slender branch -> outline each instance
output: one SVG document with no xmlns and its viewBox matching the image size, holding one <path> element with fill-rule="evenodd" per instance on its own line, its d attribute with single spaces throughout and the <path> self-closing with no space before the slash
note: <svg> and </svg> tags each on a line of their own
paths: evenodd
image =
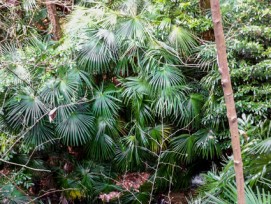
<svg viewBox="0 0 271 204">
<path fill-rule="evenodd" d="M 0 161 L 4 162 L 5 163 L 17 166 L 19 166 L 35 171 L 48 172 L 52 172 L 49 170 L 43 169 L 39 169 L 30 167 L 23 164 L 16 163 L 5 160 L 1 158 L 0 157 Z"/>
<path fill-rule="evenodd" d="M 75 188 L 66 188 L 68 189 L 58 190 L 53 189 L 49 190 L 40 196 L 36 197 L 28 202 L 24 204 L 28 204 L 32 203 L 37 200 L 47 195 L 58 192 L 61 192 L 75 190 L 79 190 Z"/>
</svg>

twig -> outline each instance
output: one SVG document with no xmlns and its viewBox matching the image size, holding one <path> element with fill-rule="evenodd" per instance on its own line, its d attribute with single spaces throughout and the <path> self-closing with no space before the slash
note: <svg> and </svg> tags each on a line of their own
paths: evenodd
<svg viewBox="0 0 271 204">
<path fill-rule="evenodd" d="M 61 192 L 75 190 L 79 190 L 75 188 L 67 188 L 69 189 L 57 190 L 53 189 L 46 192 L 42 195 L 37 197 L 36 197 L 28 202 L 24 204 L 28 204 L 32 203 L 37 200 L 47 195 L 58 192 Z"/>
<path fill-rule="evenodd" d="M 39 169 L 30 167 L 23 164 L 20 164 L 8 161 L 1 158 L 0 157 L 0 161 L 5 162 L 3 163 L 8 163 L 9 164 L 23 167 L 34 171 L 50 172 L 52 171 L 44 169 Z"/>
</svg>

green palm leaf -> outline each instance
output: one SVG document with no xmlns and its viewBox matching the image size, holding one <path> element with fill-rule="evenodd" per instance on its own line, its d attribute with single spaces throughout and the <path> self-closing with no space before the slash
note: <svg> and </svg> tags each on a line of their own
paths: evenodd
<svg viewBox="0 0 271 204">
<path fill-rule="evenodd" d="M 32 125 L 38 120 L 42 117 L 46 110 L 46 106 L 40 101 L 39 97 L 38 97 L 34 95 L 30 92 L 26 90 L 26 93 L 23 93 L 15 95 L 7 104 L 6 111 L 7 109 L 7 120 L 10 126 L 11 126 L 16 129 L 20 127 L 23 125 L 28 126 Z"/>
<path fill-rule="evenodd" d="M 36 0 L 24 0 L 22 1 L 23 5 L 23 8 L 27 11 L 29 11 L 33 9 L 37 6 L 36 4 Z"/>
<path fill-rule="evenodd" d="M 160 97 L 155 100 L 153 104 L 154 107 L 157 114 L 157 115 L 164 116 L 174 116 L 175 118 L 180 117 L 186 117 L 187 113 L 186 107 L 185 107 L 184 103 L 186 100 L 186 93 L 189 87 L 185 86 L 175 86 L 173 87 L 168 87 L 158 92 L 158 97 L 160 94 Z"/>
<path fill-rule="evenodd" d="M 144 69 L 141 71 L 145 71 L 150 72 L 155 68 L 159 67 L 159 66 L 163 67 L 164 65 L 173 67 L 173 65 L 179 64 L 183 63 L 182 62 L 175 50 L 170 46 L 166 44 L 163 42 L 157 40 L 155 41 L 151 41 L 149 45 L 149 47 L 144 55 L 142 60 L 142 64 Z"/>
<path fill-rule="evenodd" d="M 176 156 L 181 158 L 184 162 L 189 163 L 193 161 L 196 157 L 195 158 L 196 152 L 195 153 L 196 142 L 196 138 L 194 135 L 184 134 L 173 138 L 171 141 L 170 145 L 173 152 L 176 152 Z"/>
<path fill-rule="evenodd" d="M 163 139 L 164 140 L 163 147 L 161 148 L 166 148 L 167 144 L 166 139 L 169 135 L 170 133 L 170 128 L 169 126 L 161 125 L 156 125 L 156 126 L 148 128 L 146 131 L 148 133 L 146 133 L 149 137 L 149 146 L 150 150 L 157 153 L 160 149 L 162 144 Z"/>
<path fill-rule="evenodd" d="M 127 18 L 122 21 L 124 22 L 121 22 L 116 32 L 117 36 L 119 36 L 120 39 L 119 40 L 120 42 L 127 39 L 131 39 L 135 40 L 141 44 L 142 45 L 146 44 L 145 43 L 146 38 L 149 37 L 149 32 L 146 31 L 147 24 L 146 23 L 144 20 L 138 17 L 130 17 L 132 18 Z"/>
<path fill-rule="evenodd" d="M 108 86 L 105 89 L 101 88 L 96 89 L 95 93 L 94 94 L 94 100 L 92 108 L 94 114 L 98 116 L 116 117 L 120 108 L 120 102 L 121 102 L 117 97 L 118 90 L 113 87 Z"/>
<path fill-rule="evenodd" d="M 110 63 L 115 61 L 117 57 L 117 51 L 116 42 L 114 34 L 110 31 L 105 29 L 100 29 L 96 30 L 90 29 L 86 31 L 87 37 L 82 43 L 82 47 L 79 52 L 79 56 L 78 58 L 79 64 L 83 67 L 84 67 L 92 74 L 99 74 L 108 72 L 110 69 Z"/>
<path fill-rule="evenodd" d="M 173 26 L 172 29 L 171 33 L 170 33 L 168 38 L 171 45 L 173 45 L 177 52 L 181 54 L 181 56 L 187 56 L 192 53 L 191 52 L 196 46 L 196 41 L 194 36 L 189 32 L 183 28 L 177 26 Z"/>
<path fill-rule="evenodd" d="M 139 123 L 140 124 L 142 125 L 150 123 L 154 121 L 154 112 L 151 107 L 151 102 L 152 101 L 141 98 L 138 98 L 131 101 L 131 106 L 132 112 L 131 110 L 132 117 L 136 119 Z"/>
<path fill-rule="evenodd" d="M 200 127 L 201 118 L 202 114 L 202 108 L 204 104 L 204 99 L 202 95 L 200 94 L 193 93 L 188 96 L 188 100 L 185 103 L 185 105 L 187 109 L 187 117 L 184 118 L 184 124 L 188 124 L 192 122 L 193 127 L 198 128 Z"/>
<path fill-rule="evenodd" d="M 162 89 L 165 89 L 169 87 L 181 85 L 184 85 L 185 83 L 184 77 L 179 69 L 172 67 L 168 65 L 164 65 L 163 67 L 152 70 L 149 76 L 150 84 L 152 87 L 154 91 L 158 91 Z"/>
<path fill-rule="evenodd" d="M 101 134 L 96 134 L 96 137 L 92 140 L 90 142 L 88 146 L 87 144 L 87 148 L 89 148 L 89 152 L 88 154 L 93 158 L 100 161 L 103 160 L 107 160 L 112 159 L 115 153 L 116 145 L 116 144 L 112 137 L 109 135 L 105 133 L 99 133 Z"/>
<path fill-rule="evenodd" d="M 115 160 L 118 165 L 119 168 L 123 170 L 128 167 L 133 167 L 139 165 L 141 160 L 139 154 L 140 150 L 138 147 L 138 142 L 136 138 L 136 136 L 132 135 L 124 137 L 121 141 L 121 145 L 117 152 L 116 157 L 115 155 Z"/>
<path fill-rule="evenodd" d="M 143 98 L 141 97 L 151 95 L 151 91 L 150 86 L 147 80 L 143 77 L 128 77 L 121 81 L 123 82 L 122 84 L 124 88 L 124 89 L 122 92 L 122 94 L 125 100 L 125 102 L 130 102 L 128 101 L 134 100 L 138 98 Z"/>
<path fill-rule="evenodd" d="M 45 82 L 39 93 L 43 100 L 53 106 L 57 106 L 59 104 L 63 103 L 63 101 L 70 102 L 74 101 L 77 97 L 78 93 L 79 83 L 77 79 L 76 80 L 76 75 L 73 75 L 73 72 L 70 73 L 61 78 L 52 78 Z"/>
<path fill-rule="evenodd" d="M 207 197 L 202 203 L 207 204 L 211 203 L 216 204 L 227 204 L 236 203 L 237 201 L 237 194 L 235 185 L 231 184 L 229 184 L 223 189 L 224 191 L 223 195 L 224 194 L 226 198 L 220 198 L 219 196 L 215 196 L 207 193 Z M 245 190 L 245 195 L 246 203 L 249 204 L 270 204 L 271 202 L 271 195 L 269 191 L 267 193 L 263 188 L 261 192 L 258 187 L 257 188 L 255 193 L 251 188 L 252 187 L 246 187 Z"/>
<path fill-rule="evenodd" d="M 58 134 L 62 139 L 63 142 L 67 145 L 76 146 L 85 144 L 85 143 L 91 139 L 92 135 L 94 122 L 94 118 L 90 115 L 87 108 L 85 107 L 80 107 L 75 111 L 70 114 L 67 118 L 63 119 L 63 121 L 58 124 L 56 130 Z"/>
<path fill-rule="evenodd" d="M 39 122 L 33 127 L 31 129 L 25 136 L 24 141 L 27 145 L 33 145 L 36 147 L 42 148 L 43 147 L 49 144 L 55 143 L 55 138 L 54 131 L 50 125 L 48 123 L 44 122 Z"/>
<path fill-rule="evenodd" d="M 196 151 L 198 155 L 202 158 L 207 159 L 214 159 L 215 157 L 219 158 L 220 157 L 222 152 L 221 153 L 220 145 L 219 145 L 215 135 L 214 134 L 211 130 L 200 130 L 193 134 L 196 138 Z"/>
<path fill-rule="evenodd" d="M 115 153 L 116 145 L 114 139 L 118 138 L 122 131 L 121 128 L 122 128 L 122 124 L 117 121 L 116 119 L 104 117 L 98 117 L 97 119 L 95 131 L 95 137 L 92 138 L 86 146 L 86 151 L 88 155 L 96 160 L 107 160 L 111 158 L 112 158 Z"/>
<path fill-rule="evenodd" d="M 271 150 L 271 138 L 267 138 L 267 139 L 261 141 L 255 146 L 251 149 L 251 152 L 255 152 L 259 154 L 269 153 Z"/>
</svg>

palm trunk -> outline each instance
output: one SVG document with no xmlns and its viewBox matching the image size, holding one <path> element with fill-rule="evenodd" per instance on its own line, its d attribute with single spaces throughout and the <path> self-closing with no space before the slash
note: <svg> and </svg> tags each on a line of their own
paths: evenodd
<svg viewBox="0 0 271 204">
<path fill-rule="evenodd" d="M 53 0 L 46 0 L 46 6 L 48 14 L 48 19 L 49 17 L 52 27 L 52 31 L 53 37 L 51 37 L 55 40 L 59 40 L 61 37 L 61 30 L 58 17 L 57 14 L 56 8 L 55 4 L 51 2 Z"/>
<path fill-rule="evenodd" d="M 244 178 L 243 173 L 243 166 L 241 154 L 240 141 L 238 129 L 237 117 L 233 93 L 230 76 L 227 59 L 226 47 L 221 17 L 219 0 L 211 0 L 211 8 L 212 16 L 214 27 L 215 38 L 218 58 L 219 71 L 221 75 L 221 81 L 223 89 L 224 95 L 227 111 L 227 115 L 230 129 L 232 145 L 233 150 L 234 162 L 234 167 L 236 176 L 236 180 L 238 200 L 238 204 L 245 204 Z"/>
</svg>

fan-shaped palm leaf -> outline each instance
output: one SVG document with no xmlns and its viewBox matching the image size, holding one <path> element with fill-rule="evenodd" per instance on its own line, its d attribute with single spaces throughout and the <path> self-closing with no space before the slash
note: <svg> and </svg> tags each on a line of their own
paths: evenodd
<svg viewBox="0 0 271 204">
<path fill-rule="evenodd" d="M 124 88 L 122 94 L 125 100 L 125 102 L 129 102 L 130 100 L 134 100 L 138 98 L 142 98 L 144 96 L 149 96 L 151 95 L 151 91 L 150 86 L 147 80 L 143 77 L 127 77 L 126 79 L 121 82 L 123 82 L 122 84 Z"/>
<path fill-rule="evenodd" d="M 99 133 L 101 134 L 96 134 L 96 137 L 92 139 L 87 147 L 88 149 L 89 147 L 89 155 L 91 155 L 91 157 L 99 161 L 112 159 L 115 153 L 116 145 L 116 144 L 112 137 L 109 135 L 105 133 Z"/>
<path fill-rule="evenodd" d="M 199 128 L 201 120 L 202 110 L 202 108 L 204 104 L 204 99 L 202 95 L 201 94 L 197 94 L 193 93 L 188 96 L 188 99 L 185 104 L 186 104 L 187 110 L 187 117 L 184 118 L 184 124 L 188 124 L 191 123 L 195 128 Z"/>
<path fill-rule="evenodd" d="M 78 86 L 82 86 L 84 83 L 88 88 L 92 89 L 93 87 L 93 80 L 92 76 L 88 73 L 82 70 L 76 69 L 72 69 L 74 70 L 69 71 L 69 75 L 73 76 L 73 79 L 77 82 Z"/>
<path fill-rule="evenodd" d="M 134 120 L 127 124 L 126 130 L 127 129 L 129 130 L 128 135 L 131 136 L 135 136 L 135 140 L 138 146 L 146 147 L 149 144 L 147 132 L 145 127 L 141 125 L 138 121 Z"/>
<path fill-rule="evenodd" d="M 52 128 L 45 122 L 39 122 L 33 127 L 31 129 L 25 136 L 24 142 L 29 145 L 34 145 L 36 148 L 37 146 L 40 148 L 49 144 L 55 143 L 54 138 L 54 132 Z"/>
<path fill-rule="evenodd" d="M 152 70 L 149 76 L 150 84 L 155 92 L 156 91 L 157 91 L 168 88 L 169 87 L 181 85 L 184 85 L 185 83 L 184 77 L 179 69 L 172 67 L 168 65 L 163 65 L 165 66 Z"/>
<path fill-rule="evenodd" d="M 132 17 L 130 18 L 126 18 L 122 21 L 117 29 L 116 33 L 119 38 L 119 42 L 121 42 L 124 40 L 131 40 L 131 39 L 135 40 L 140 43 L 141 46 L 145 45 L 146 39 L 150 37 L 150 32 L 146 30 L 149 26 L 146 26 L 149 24 L 139 17 Z"/>
<path fill-rule="evenodd" d="M 197 52 L 196 57 L 196 58 L 198 61 L 198 62 L 202 68 L 202 69 L 211 70 L 215 70 L 215 69 L 217 66 L 217 57 L 216 52 L 215 43 L 211 42 L 212 43 L 205 43 L 202 45 L 197 47 L 195 51 Z"/>
<path fill-rule="evenodd" d="M 271 138 L 268 138 L 264 140 L 259 142 L 257 145 L 252 148 L 251 152 L 256 152 L 260 154 L 267 153 L 269 153 L 271 150 Z"/>
<path fill-rule="evenodd" d="M 142 71 L 147 72 L 145 71 L 150 72 L 155 68 L 165 66 L 163 65 L 174 67 L 170 65 L 172 65 L 181 64 L 182 62 L 179 57 L 177 52 L 171 47 L 163 42 L 159 41 L 155 40 L 157 41 L 150 42 L 148 50 L 146 52 L 143 57 L 142 62 Z"/>
<path fill-rule="evenodd" d="M 118 92 L 118 90 L 113 87 L 108 86 L 104 90 L 103 88 L 99 88 L 95 91 L 94 96 L 94 100 L 93 104 L 92 109 L 95 115 L 99 116 L 116 117 L 120 108 L 120 103 L 121 101 L 116 97 Z"/>
<path fill-rule="evenodd" d="M 147 7 L 147 1 L 141 0 L 125 0 L 124 2 L 123 0 L 119 6 L 119 9 L 122 14 L 129 16 L 135 16 L 141 13 L 145 7 L 146 5 Z"/>
<path fill-rule="evenodd" d="M 196 46 L 196 41 L 194 36 L 189 32 L 183 28 L 177 26 L 173 26 L 171 33 L 169 35 L 169 42 L 173 45 L 177 52 L 181 54 L 181 56 L 188 56 L 191 52 Z"/>
<path fill-rule="evenodd" d="M 108 72 L 110 69 L 110 63 L 115 61 L 117 57 L 117 50 L 115 36 L 111 31 L 104 29 L 92 30 L 94 29 L 90 29 L 86 31 L 86 33 L 88 37 L 82 42 L 82 47 L 79 53 L 79 59 L 78 59 L 81 66 L 87 68 L 88 71 L 92 74 L 99 74 Z"/>
<path fill-rule="evenodd" d="M 132 110 L 131 113 L 133 118 L 135 118 L 138 123 L 142 125 L 147 124 L 154 121 L 154 112 L 151 107 L 151 101 L 143 98 L 137 98 L 131 101 L 131 106 Z"/>
<path fill-rule="evenodd" d="M 214 134 L 211 130 L 200 130 L 193 134 L 194 136 L 195 134 L 196 144 L 196 151 L 198 155 L 202 158 L 207 159 L 213 159 L 216 157 L 218 157 L 218 159 L 221 155 L 221 150 L 215 135 Z"/>
<path fill-rule="evenodd" d="M 120 150 L 119 148 L 115 157 L 115 161 L 116 161 L 120 169 L 124 169 L 123 170 L 128 167 L 132 167 L 135 165 L 139 165 L 141 160 L 140 157 L 139 153 L 140 149 L 138 147 L 138 142 L 135 135 L 131 135 L 123 138 L 121 142 L 121 145 Z"/>
<path fill-rule="evenodd" d="M 24 0 L 22 1 L 23 7 L 26 11 L 29 11 L 33 9 L 37 6 L 36 4 L 36 0 Z"/>
<path fill-rule="evenodd" d="M 139 168 L 142 163 L 142 160 L 146 159 L 150 153 L 144 149 L 148 146 L 149 142 L 147 131 L 137 123 L 133 123 L 131 128 L 129 132 L 128 136 L 123 137 L 119 146 L 115 159 L 120 169 L 124 170 L 126 168 Z"/>
<path fill-rule="evenodd" d="M 172 152 L 176 152 L 176 156 L 180 155 L 180 158 L 184 159 L 185 162 L 189 163 L 191 162 L 198 157 L 207 159 L 211 158 L 218 157 L 221 155 L 221 150 L 219 145 L 212 131 L 208 130 L 200 130 L 198 131 L 192 135 L 186 134 L 175 137 L 170 141 Z M 181 155 L 186 155 L 184 156 Z"/>
<path fill-rule="evenodd" d="M 79 83 L 76 77 L 76 75 L 73 75 L 73 71 L 62 78 L 52 78 L 50 79 L 44 84 L 39 93 L 43 100 L 47 103 L 55 107 L 59 104 L 63 103 L 63 101 L 70 102 L 74 101 L 77 97 L 78 93 Z"/>
<path fill-rule="evenodd" d="M 84 144 L 91 139 L 93 132 L 94 119 L 89 113 L 86 107 L 80 107 L 75 111 L 70 114 L 68 118 L 65 118 L 62 122 L 58 124 L 56 130 L 62 139 L 63 142 L 68 145 L 75 146 L 82 145 Z"/>
<path fill-rule="evenodd" d="M 12 184 L 6 184 L 1 187 L 1 195 L 0 199 L 2 203 L 6 202 L 11 203 L 23 203 L 30 202 L 29 196 L 24 194 L 20 191 Z"/>
<path fill-rule="evenodd" d="M 148 128 L 146 131 L 148 133 L 146 133 L 149 137 L 149 144 L 150 150 L 157 153 L 161 148 L 162 146 L 162 149 L 166 148 L 167 144 L 168 137 L 170 133 L 170 128 L 169 126 L 161 125 L 156 125 L 156 126 Z"/>
<path fill-rule="evenodd" d="M 16 129 L 20 127 L 22 125 L 28 126 L 32 125 L 38 120 L 42 117 L 46 110 L 46 106 L 40 101 L 39 97 L 38 97 L 33 94 L 30 93 L 32 92 L 27 91 L 28 93 L 17 94 L 15 97 L 11 98 L 11 99 L 7 104 L 7 120 L 10 126 L 11 126 Z"/>
<path fill-rule="evenodd" d="M 122 124 L 117 121 L 116 119 L 104 117 L 98 117 L 97 120 L 94 137 L 89 142 L 86 146 L 86 151 L 89 156 L 97 160 L 107 160 L 111 158 L 115 154 L 115 150 L 116 146 L 114 139 L 118 138 L 122 131 Z"/>
<path fill-rule="evenodd" d="M 181 158 L 187 163 L 189 163 L 195 159 L 195 153 L 196 138 L 194 135 L 184 134 L 173 138 L 171 141 L 170 145 L 173 152 L 176 152 L 176 156 Z"/>
<path fill-rule="evenodd" d="M 157 94 L 161 96 L 155 100 L 153 104 L 154 107 L 157 114 L 157 115 L 164 116 L 172 116 L 172 114 L 175 118 L 180 117 L 186 117 L 187 111 L 185 106 L 184 103 L 186 100 L 186 93 L 189 87 L 185 86 L 174 86 L 172 87 L 168 87 L 158 92 L 159 93 Z"/>
<path fill-rule="evenodd" d="M 162 30 L 166 30 L 170 29 L 171 25 L 172 27 L 172 22 L 171 18 L 165 17 L 167 18 L 163 18 L 160 23 L 159 26 L 159 28 L 162 32 Z"/>
</svg>

